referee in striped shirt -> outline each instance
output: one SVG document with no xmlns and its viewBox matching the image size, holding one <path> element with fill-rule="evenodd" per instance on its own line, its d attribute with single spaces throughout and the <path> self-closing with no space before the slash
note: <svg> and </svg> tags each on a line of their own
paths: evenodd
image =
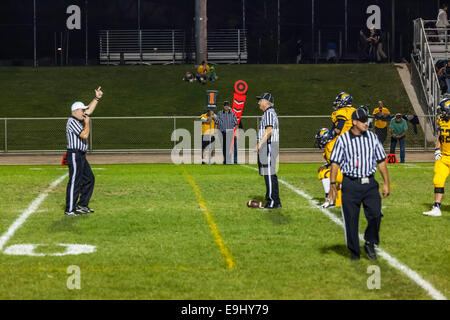
<svg viewBox="0 0 450 320">
<path fill-rule="evenodd" d="M 269 93 L 263 93 L 262 95 L 257 97 L 259 108 L 264 112 L 261 121 L 260 120 L 257 141 L 258 141 L 256 149 L 258 154 L 258 163 L 260 175 L 264 176 L 266 187 L 266 204 L 263 209 L 272 209 L 282 207 L 279 195 L 278 179 L 276 174 L 278 161 L 279 147 L 279 131 L 278 118 L 274 108 L 274 97 Z"/>
<path fill-rule="evenodd" d="M 330 158 L 331 165 L 330 184 L 331 182 L 330 198 L 334 200 L 337 194 L 336 185 L 337 172 L 339 167 L 344 176 L 342 184 L 342 204 L 341 208 L 345 226 L 346 243 L 351 255 L 351 260 L 360 260 L 360 254 L 358 228 L 361 203 L 363 205 L 364 211 L 368 224 L 364 236 L 365 243 L 364 248 L 369 260 L 377 260 L 375 247 L 379 242 L 379 233 L 382 214 L 381 207 L 381 200 L 378 182 L 373 178 L 378 166 L 384 182 L 382 190 L 383 199 L 390 194 L 390 185 L 385 152 L 377 136 L 372 132 L 368 130 L 368 111 L 366 107 L 361 107 L 352 113 L 352 128 L 337 139 Z"/>
<path fill-rule="evenodd" d="M 231 151 L 232 142 L 234 139 L 233 146 L 234 164 L 237 164 L 237 140 L 234 134 L 234 130 L 238 128 L 238 122 L 235 113 L 231 111 L 231 109 L 229 101 L 224 101 L 224 109 L 217 114 L 216 119 L 216 124 L 222 135 L 222 139 L 223 157 L 224 157 L 223 164 L 231 164 L 231 159 L 232 149 Z"/>
<path fill-rule="evenodd" d="M 86 152 L 88 149 L 88 139 L 90 132 L 90 116 L 94 111 L 103 94 L 99 86 L 95 91 L 95 98 L 86 106 L 81 102 L 74 102 L 71 107 L 72 116 L 68 119 L 66 128 L 67 144 L 67 150 L 66 157 L 69 170 L 69 179 L 66 192 L 66 202 L 65 215 L 75 215 L 94 212 L 88 205 L 93 192 L 95 182 L 95 178 L 90 166 L 86 158 Z"/>
</svg>

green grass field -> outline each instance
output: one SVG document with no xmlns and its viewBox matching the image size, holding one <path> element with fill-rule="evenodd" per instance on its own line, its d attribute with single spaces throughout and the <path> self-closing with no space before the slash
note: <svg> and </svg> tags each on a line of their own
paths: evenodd
<svg viewBox="0 0 450 320">
<path fill-rule="evenodd" d="M 433 299 L 429 293 L 380 256 L 376 263 L 363 258 L 358 262 L 351 262 L 346 248 L 343 228 L 335 223 L 311 202 L 323 200 L 322 186 L 316 175 L 319 164 L 281 164 L 278 177 L 295 189 L 311 197 L 310 201 L 282 183 L 280 189 L 283 208 L 273 212 L 247 208 L 245 204 L 251 198 L 262 199 L 265 192 L 264 182 L 257 172 L 245 166 L 143 165 L 95 165 L 96 185 L 90 206 L 96 210 L 94 214 L 75 217 L 63 216 L 67 178 L 49 191 L 48 186 L 67 172 L 65 168 L 54 166 L 3 166 L 0 170 L 2 189 L 0 196 L 0 260 L 0 299 L 295 299 L 393 299 Z M 450 220 L 450 206 L 444 198 L 443 216 L 436 218 L 422 216 L 421 212 L 429 209 L 433 198 L 433 163 L 389 165 L 392 187 L 391 196 L 384 200 L 380 248 L 414 271 L 446 297 L 450 297 L 450 239 L 448 231 Z M 76 255 L 53 256 L 63 250 L 59 243 L 95 245 L 95 252 Z M 33 252 L 42 256 L 9 255 L 9 248 L 24 244 L 40 244 Z M 368 268 L 374 264 L 380 268 L 380 289 L 368 289 Z M 79 266 L 81 289 L 68 290 L 69 266 Z M 27 208 L 33 212 L 12 234 L 6 232 Z M 48 195 L 38 206 L 32 204 L 47 189 Z M 335 208 L 328 212 L 340 220 L 340 211 Z M 364 230 L 366 223 L 362 213 L 360 223 L 360 232 Z"/>
</svg>

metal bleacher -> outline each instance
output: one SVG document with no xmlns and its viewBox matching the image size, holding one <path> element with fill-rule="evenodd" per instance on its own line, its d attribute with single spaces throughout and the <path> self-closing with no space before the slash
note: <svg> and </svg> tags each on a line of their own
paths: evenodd
<svg viewBox="0 0 450 320">
<path fill-rule="evenodd" d="M 186 43 L 186 36 L 184 30 L 101 30 L 99 36 L 99 54 L 100 64 L 114 65 L 125 64 L 166 64 L 189 63 L 195 60 L 195 47 Z M 223 29 L 208 32 L 207 39 L 207 59 L 209 63 L 217 64 L 224 63 L 247 63 L 247 43 L 245 30 L 239 29 Z M 195 43 L 192 38 L 190 44 Z"/>
<path fill-rule="evenodd" d="M 424 110 L 425 114 L 436 116 L 437 107 L 443 96 L 448 94 L 441 95 L 441 90 L 436 69 L 436 64 L 441 60 L 447 61 L 450 57 L 450 45 L 449 40 L 450 29 L 435 28 L 436 20 L 424 20 L 420 18 L 414 21 L 414 32 L 413 49 L 411 63 L 414 73 L 418 76 L 421 91 L 425 106 Z M 436 125 L 431 123 L 433 127 Z"/>
</svg>

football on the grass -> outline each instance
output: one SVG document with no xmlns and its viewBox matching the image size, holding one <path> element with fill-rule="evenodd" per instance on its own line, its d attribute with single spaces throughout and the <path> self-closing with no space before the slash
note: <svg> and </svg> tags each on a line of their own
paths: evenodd
<svg viewBox="0 0 450 320">
<path fill-rule="evenodd" d="M 250 200 L 247 202 L 247 206 L 250 208 L 259 208 L 263 207 L 262 202 L 255 200 Z"/>
</svg>

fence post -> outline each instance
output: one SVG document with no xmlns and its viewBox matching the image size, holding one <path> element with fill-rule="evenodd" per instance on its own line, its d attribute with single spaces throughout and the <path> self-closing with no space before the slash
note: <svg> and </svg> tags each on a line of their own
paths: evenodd
<svg viewBox="0 0 450 320">
<path fill-rule="evenodd" d="M 319 28 L 318 33 L 318 51 L 316 56 L 315 63 L 317 63 L 317 60 L 320 59 L 321 49 L 322 51 L 321 46 L 321 31 Z"/>
<path fill-rule="evenodd" d="M 90 143 L 90 150 L 92 153 L 93 149 L 93 120 L 91 117 L 90 126 L 90 137 L 89 135 L 90 140 L 89 145 Z"/>
<path fill-rule="evenodd" d="M 175 134 L 174 139 L 174 148 L 175 148 L 177 140 L 176 137 L 176 118 L 174 115 L 173 120 L 174 136 Z"/>
<path fill-rule="evenodd" d="M 108 66 L 110 63 L 110 59 L 109 44 L 109 30 L 107 30 L 106 33 L 106 40 L 107 52 Z"/>
<path fill-rule="evenodd" d="M 143 61 L 142 50 L 142 30 L 139 30 L 139 45 L 140 59 L 140 63 L 141 65 Z"/>
<path fill-rule="evenodd" d="M 242 63 L 241 62 L 241 57 L 240 42 L 240 29 L 236 30 L 238 31 L 238 64 Z"/>
<path fill-rule="evenodd" d="M 5 153 L 9 152 L 8 151 L 7 142 L 8 144 L 7 133 L 7 120 L 5 117 L 5 129 L 4 127 L 5 133 L 4 131 L 5 137 Z"/>
<path fill-rule="evenodd" d="M 175 30 L 172 30 L 172 47 L 173 59 L 172 63 L 173 62 L 174 65 L 175 63 Z"/>
</svg>

